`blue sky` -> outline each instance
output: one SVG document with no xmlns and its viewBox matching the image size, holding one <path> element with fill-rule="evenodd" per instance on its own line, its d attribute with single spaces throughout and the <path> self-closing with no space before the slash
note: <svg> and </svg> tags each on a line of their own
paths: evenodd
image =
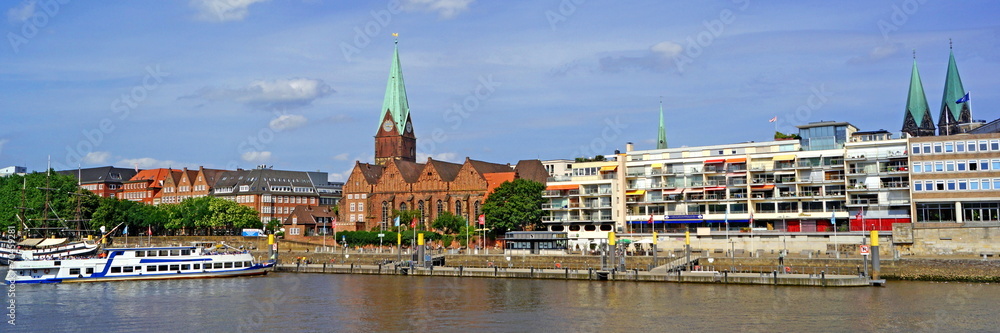
<svg viewBox="0 0 1000 333">
<path fill-rule="evenodd" d="M 951 37 L 965 88 L 971 92 L 975 119 L 997 119 L 999 98 L 989 92 L 1000 86 L 1000 25 L 994 18 L 1000 6 L 996 1 L 871 0 L 826 2 L 731 0 L 707 1 L 508 1 L 452 0 L 352 1 L 280 0 L 110 1 L 92 2 L 41 0 L 4 3 L 5 41 L 0 47 L 0 166 L 19 165 L 41 171 L 48 155 L 56 168 L 102 166 L 250 168 L 263 163 L 279 169 L 327 171 L 333 180 L 342 180 L 356 160 L 370 162 L 393 46 L 391 33 L 399 33 L 399 47 L 420 156 L 461 162 L 465 157 L 503 163 L 532 158 L 549 159 L 607 154 L 633 141 L 638 149 L 654 148 L 659 104 L 662 95 L 670 146 L 692 146 L 768 140 L 775 127 L 768 119 L 778 116 L 778 131 L 795 131 L 794 126 L 820 120 L 849 121 L 863 130 L 900 130 L 914 49 L 933 116 L 938 117 Z"/>
</svg>

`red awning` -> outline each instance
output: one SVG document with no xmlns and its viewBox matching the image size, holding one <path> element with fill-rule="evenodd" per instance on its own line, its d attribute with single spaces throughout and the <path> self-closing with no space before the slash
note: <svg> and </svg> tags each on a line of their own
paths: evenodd
<svg viewBox="0 0 1000 333">
<path fill-rule="evenodd" d="M 580 185 L 552 185 L 545 188 L 548 190 L 569 190 L 578 189 Z"/>
<path fill-rule="evenodd" d="M 774 188 L 776 186 L 772 185 L 761 185 L 757 186 L 752 186 L 751 190 L 754 191 L 770 190 Z"/>
<path fill-rule="evenodd" d="M 674 189 L 672 190 L 663 190 L 662 193 L 665 194 L 678 194 L 682 192 L 682 189 Z"/>
<path fill-rule="evenodd" d="M 703 163 L 706 164 L 712 164 L 723 163 L 727 160 L 723 159 L 715 159 L 711 160 L 707 160 Z"/>
<path fill-rule="evenodd" d="M 711 187 L 709 188 L 705 188 L 705 191 L 715 191 L 724 190 L 727 188 L 723 187 Z"/>
<path fill-rule="evenodd" d="M 728 163 L 744 163 L 746 162 L 746 158 L 732 158 L 730 159 L 726 159 L 725 162 Z"/>
<path fill-rule="evenodd" d="M 704 191 L 701 189 L 695 189 L 689 188 L 684 190 L 684 193 L 700 193 Z"/>
</svg>

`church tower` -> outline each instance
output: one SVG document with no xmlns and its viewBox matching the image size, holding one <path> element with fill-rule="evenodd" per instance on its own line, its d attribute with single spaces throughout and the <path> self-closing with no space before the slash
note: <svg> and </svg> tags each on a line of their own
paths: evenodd
<svg viewBox="0 0 1000 333">
<path fill-rule="evenodd" d="M 961 125 L 968 124 L 972 121 L 971 110 L 971 105 L 967 98 L 964 98 L 966 93 L 963 86 L 957 67 L 953 51 L 951 49 L 940 113 L 938 124 L 938 135 L 951 135 L 966 132 Z"/>
<path fill-rule="evenodd" d="M 394 53 L 378 126 L 375 138 L 375 165 L 386 165 L 390 159 L 400 159 L 415 162 L 416 158 L 416 139 L 413 130 L 398 52 L 398 40 L 395 40 Z"/>
<path fill-rule="evenodd" d="M 934 136 L 935 132 L 934 124 L 930 114 L 928 105 L 919 74 L 914 54 L 913 66 L 911 73 L 911 78 L 906 106 L 902 131 L 912 136 Z"/>
<path fill-rule="evenodd" d="M 661 97 L 660 106 L 659 125 L 658 134 L 657 149 L 667 149 L 668 147 L 666 136 L 666 132 L 665 128 L 663 111 L 662 106 L 662 99 Z"/>
</svg>

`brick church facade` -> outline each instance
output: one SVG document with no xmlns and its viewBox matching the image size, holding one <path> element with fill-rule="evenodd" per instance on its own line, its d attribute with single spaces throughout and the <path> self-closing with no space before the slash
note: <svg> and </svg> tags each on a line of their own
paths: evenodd
<svg viewBox="0 0 1000 333">
<path fill-rule="evenodd" d="M 435 160 L 430 158 L 420 164 L 416 160 L 416 137 L 413 130 L 397 48 L 394 54 L 384 100 L 375 137 L 375 164 L 357 162 L 343 187 L 343 198 L 340 203 L 339 214 L 340 219 L 359 229 L 369 230 L 383 226 L 389 228 L 394 226 L 393 210 L 421 210 L 420 224 L 427 227 L 443 212 L 450 212 L 469 221 L 475 220 L 481 213 L 482 205 L 489 193 L 503 182 L 521 178 L 528 179 L 544 183 L 548 174 L 539 160 L 522 160 L 515 165 L 484 162 L 467 158 L 461 164 Z M 407 224 L 411 221 L 401 221 Z"/>
</svg>

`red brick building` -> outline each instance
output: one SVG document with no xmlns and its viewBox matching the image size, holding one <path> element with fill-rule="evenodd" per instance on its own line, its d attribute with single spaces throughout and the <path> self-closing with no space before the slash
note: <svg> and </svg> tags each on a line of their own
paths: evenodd
<svg viewBox="0 0 1000 333">
<path fill-rule="evenodd" d="M 76 177 L 80 182 L 81 188 L 88 190 L 102 197 L 119 197 L 123 190 L 123 183 L 127 181 L 137 174 L 138 170 L 127 168 L 119 168 L 110 166 L 100 167 L 57 171 L 57 173 Z"/>
<path fill-rule="evenodd" d="M 220 175 L 229 170 L 209 169 L 200 166 L 198 170 L 189 170 L 185 168 L 181 170 L 170 173 L 164 181 L 162 192 L 159 198 L 154 199 L 154 204 L 164 204 L 179 203 L 188 198 L 197 198 L 210 195 L 215 183 Z"/>
<path fill-rule="evenodd" d="M 289 216 L 285 217 L 282 224 L 285 229 L 285 235 L 286 239 L 295 239 L 299 237 L 318 235 L 328 233 L 332 233 L 333 224 L 336 220 L 336 213 L 329 207 L 321 207 L 305 205 L 299 205 L 294 208 Z"/>
<path fill-rule="evenodd" d="M 544 183 L 548 174 L 539 160 L 522 160 L 515 165 L 490 163 L 466 158 L 462 164 L 427 159 L 426 163 L 415 163 L 416 138 L 414 134 L 397 49 L 394 55 L 388 84 L 375 137 L 375 164 L 357 162 L 343 188 L 344 195 L 339 207 L 341 219 L 349 225 L 362 229 L 372 229 L 380 226 L 393 227 L 393 210 L 421 210 L 420 224 L 428 225 L 442 213 L 447 211 L 471 221 L 481 214 L 481 207 L 489 192 L 501 183 L 518 178 L 526 178 Z M 411 221 L 400 221 L 407 224 Z"/>
<path fill-rule="evenodd" d="M 153 204 L 156 199 L 160 196 L 164 181 L 171 173 L 181 171 L 171 169 L 161 168 L 156 169 L 150 169 L 141 171 L 127 181 L 123 182 L 123 189 L 120 198 L 121 199 L 139 202 L 146 204 Z"/>
</svg>

